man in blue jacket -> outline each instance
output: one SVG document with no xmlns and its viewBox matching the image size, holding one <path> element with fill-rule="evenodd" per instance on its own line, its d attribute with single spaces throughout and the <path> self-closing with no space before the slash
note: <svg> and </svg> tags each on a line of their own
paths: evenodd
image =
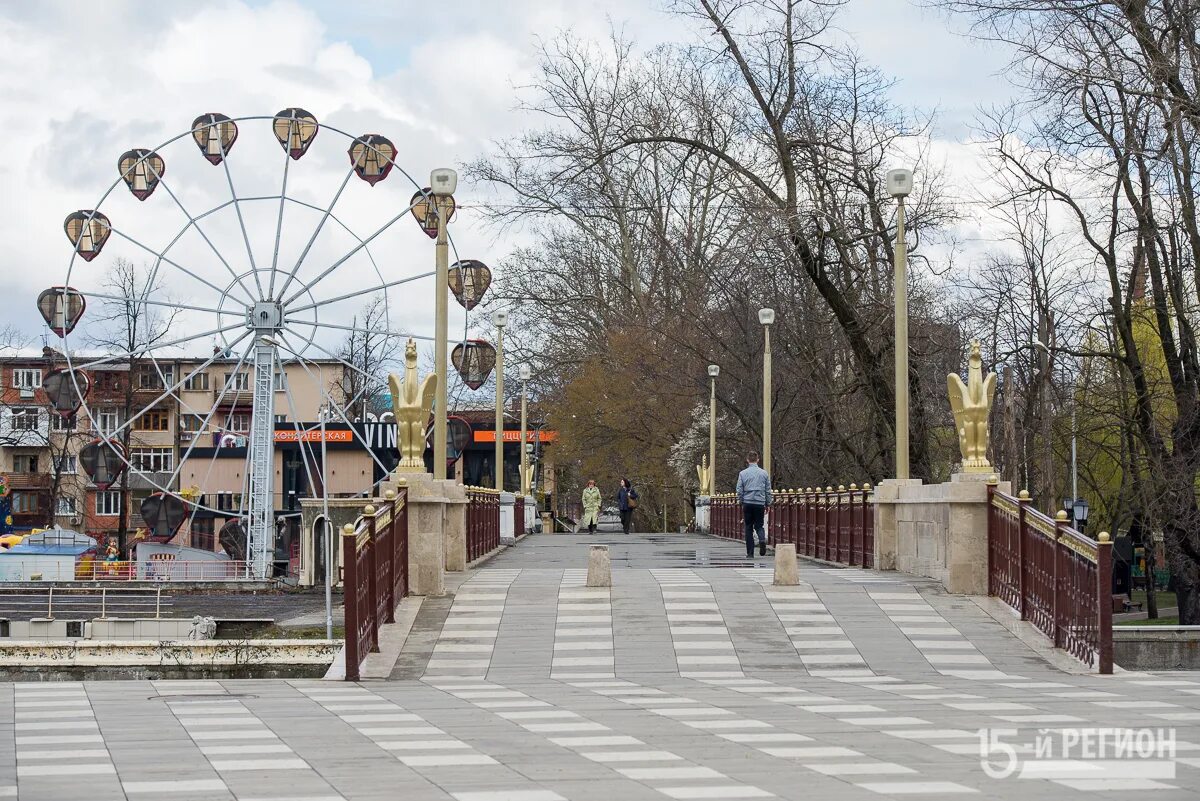
<svg viewBox="0 0 1200 801">
<path fill-rule="evenodd" d="M 770 475 L 758 465 L 758 452 L 752 452 L 747 455 L 748 466 L 739 474 L 736 489 L 737 497 L 743 508 L 747 557 L 753 557 L 754 535 L 757 532 L 760 555 L 766 556 L 766 538 L 764 530 L 765 511 L 772 501 Z"/>
</svg>

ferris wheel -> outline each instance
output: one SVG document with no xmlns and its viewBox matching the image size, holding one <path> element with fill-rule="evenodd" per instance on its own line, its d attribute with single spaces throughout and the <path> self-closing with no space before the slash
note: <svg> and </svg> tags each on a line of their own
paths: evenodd
<svg viewBox="0 0 1200 801">
<path fill-rule="evenodd" d="M 385 376 L 370 374 L 338 349 L 344 338 L 356 335 L 434 339 L 398 330 L 391 312 L 398 294 L 411 291 L 410 283 L 435 275 L 416 266 L 431 263 L 420 243 L 438 235 L 439 212 L 453 219 L 453 197 L 436 204 L 431 191 L 396 164 L 397 148 L 389 139 L 376 133 L 353 134 L 322 122 L 301 108 L 288 108 L 272 116 L 199 115 L 187 130 L 153 148 L 131 148 L 117 159 L 117 178 L 92 207 L 69 213 L 63 226 L 73 249 L 62 281 L 40 293 L 36 305 L 52 332 L 62 339 L 66 367 L 49 372 L 42 384 L 57 414 L 88 420 L 95 437 L 79 451 L 79 463 L 98 489 L 112 487 L 133 464 L 128 446 L 138 422 L 168 401 L 197 423 L 200 433 L 180 449 L 168 475 L 142 472 L 140 478 L 154 489 L 140 510 L 153 538 L 168 539 L 202 509 L 228 519 L 231 512 L 179 486 L 186 465 L 191 476 L 209 477 L 224 445 L 245 445 L 241 501 L 231 522 L 241 526 L 248 568 L 257 578 L 269 575 L 276 529 L 273 498 L 276 419 L 286 419 L 298 443 L 325 441 L 325 423 L 342 427 L 386 475 L 389 470 L 354 424 L 358 403 L 387 385 Z M 136 363 L 151 371 L 153 392 L 139 394 L 125 419 L 103 420 L 90 375 Z M 486 289 L 491 273 L 478 261 L 455 262 L 449 288 L 468 311 Z M 119 292 L 104 283 L 103 262 L 119 258 L 143 268 Z M 197 407 L 190 389 L 211 367 L 228 370 L 212 401 Z M 124 341 L 95 353 L 96 338 L 85 331 L 105 320 L 123 327 Z M 325 460 L 302 460 L 310 492 L 326 495 Z M 328 377 L 332 369 L 354 377 L 355 394 L 333 392 Z M 356 317 L 369 300 L 382 312 L 382 325 L 371 330 Z M 319 422 L 305 421 L 299 393 L 320 403 Z M 287 379 L 289 366 L 311 383 L 303 394 Z M 143 331 L 130 333 L 130 314 L 142 321 Z M 107 306 L 125 314 L 96 314 Z M 487 348 L 473 346 L 476 363 Z M 412 214 L 418 226 L 401 224 Z M 245 400 L 251 409 L 246 431 Z M 199 446 L 210 435 L 213 448 Z"/>
</svg>

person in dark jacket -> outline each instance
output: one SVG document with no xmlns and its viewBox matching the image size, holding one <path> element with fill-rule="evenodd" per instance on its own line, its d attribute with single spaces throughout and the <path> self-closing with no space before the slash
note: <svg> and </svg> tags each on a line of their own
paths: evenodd
<svg viewBox="0 0 1200 801">
<path fill-rule="evenodd" d="M 618 507 L 623 531 L 626 535 L 630 534 L 632 514 L 637 505 L 638 494 L 627 478 L 621 478 L 617 497 Z"/>
<path fill-rule="evenodd" d="M 747 455 L 747 467 L 739 474 L 736 487 L 737 500 L 742 504 L 744 517 L 744 529 L 747 552 L 747 557 L 753 557 L 754 535 L 757 534 L 760 555 L 766 555 L 766 538 L 764 530 L 765 511 L 772 501 L 770 475 L 758 465 L 758 453 L 752 452 Z"/>
</svg>

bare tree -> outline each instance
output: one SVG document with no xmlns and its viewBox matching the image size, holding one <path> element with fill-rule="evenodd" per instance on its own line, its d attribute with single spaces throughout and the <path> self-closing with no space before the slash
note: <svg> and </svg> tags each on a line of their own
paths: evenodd
<svg viewBox="0 0 1200 801">
<path fill-rule="evenodd" d="M 332 385 L 333 395 L 344 408 L 350 419 L 365 420 L 368 414 L 374 411 L 373 402 L 381 387 L 386 387 L 386 371 L 396 363 L 392 355 L 399 335 L 389 331 L 386 302 L 382 296 L 370 300 L 351 320 L 348 326 L 353 330 L 347 333 L 337 355 L 344 362 L 342 374 Z"/>
<path fill-rule="evenodd" d="M 146 265 L 139 267 L 127 259 L 117 258 L 108 272 L 104 287 L 105 293 L 117 299 L 103 299 L 89 329 L 90 342 L 108 356 L 118 357 L 128 372 L 123 388 L 119 441 L 129 460 L 133 438 L 131 421 L 136 409 L 135 388 L 138 366 L 148 363 L 147 359 L 158 344 L 167 341 L 169 331 L 179 314 L 178 309 L 147 304 L 146 299 L 165 291 L 159 277 Z M 122 472 L 119 482 L 120 504 L 117 533 L 119 546 L 124 550 L 127 543 L 129 492 L 129 470 Z"/>
<path fill-rule="evenodd" d="M 1130 432 L 1137 438 L 1126 447 L 1131 465 L 1145 464 L 1146 482 L 1131 497 L 1147 506 L 1137 512 L 1163 531 L 1182 624 L 1200 624 L 1200 509 L 1197 505 L 1196 479 L 1200 461 L 1200 347 L 1195 332 L 1200 299 L 1200 227 L 1195 208 L 1196 165 L 1200 152 L 1200 48 L 1195 37 L 1198 9 L 1194 4 L 1160 0 L 1114 0 L 1080 3 L 1063 0 L 948 0 L 940 5 L 973 15 L 978 35 L 1000 40 L 1014 48 L 1027 95 L 1020 107 L 987 120 L 998 165 L 1022 193 L 1044 192 L 1066 213 L 1078 241 L 1095 266 L 1106 309 L 1104 321 L 1112 336 L 1087 339 L 1066 352 L 1079 358 L 1100 357 L 1116 365 L 1129 392 Z M 1154 338 L 1144 336 L 1143 322 L 1149 323 Z"/>
</svg>

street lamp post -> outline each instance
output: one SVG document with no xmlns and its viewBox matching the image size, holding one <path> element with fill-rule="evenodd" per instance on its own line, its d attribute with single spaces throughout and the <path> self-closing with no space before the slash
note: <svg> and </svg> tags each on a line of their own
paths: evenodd
<svg viewBox="0 0 1200 801">
<path fill-rule="evenodd" d="M 707 369 L 711 384 L 710 398 L 709 455 L 709 465 L 707 494 L 711 496 L 715 493 L 716 485 L 716 404 L 715 383 L 720 371 L 719 365 L 710 364 Z"/>
<path fill-rule="evenodd" d="M 445 456 L 447 449 L 448 319 L 448 244 L 447 227 L 451 197 L 457 186 L 457 173 L 448 167 L 431 171 L 430 185 L 437 211 L 438 230 L 435 248 L 435 366 L 436 382 L 435 395 L 433 459 L 434 479 L 444 480 L 448 474 Z"/>
<path fill-rule="evenodd" d="M 527 434 L 527 383 L 531 376 L 531 367 L 527 364 L 522 364 L 519 369 L 519 374 L 521 382 L 521 418 L 520 441 L 520 487 L 522 497 L 527 497 L 530 493 L 527 465 L 527 448 L 526 444 Z"/>
<path fill-rule="evenodd" d="M 503 343 L 504 329 L 507 323 L 508 313 L 503 310 L 498 310 L 492 314 L 492 321 L 497 330 L 496 341 L 495 427 L 495 488 L 499 491 L 503 491 L 504 487 L 503 479 L 504 473 L 503 453 L 504 445 L 503 409 L 504 405 L 504 356 Z"/>
<path fill-rule="evenodd" d="M 775 311 L 770 308 L 761 308 L 758 314 L 764 333 L 763 392 L 763 405 L 762 466 L 766 473 L 771 474 L 771 435 L 772 413 L 772 370 L 770 336 L 770 327 L 775 321 Z"/>
<path fill-rule="evenodd" d="M 909 479 L 909 418 L 907 280 L 907 255 L 905 237 L 905 217 L 904 198 L 910 194 L 912 189 L 912 171 L 908 169 L 892 169 L 886 175 L 887 193 L 897 200 L 897 232 L 895 242 L 894 292 L 895 296 L 895 357 L 896 479 Z"/>
</svg>

